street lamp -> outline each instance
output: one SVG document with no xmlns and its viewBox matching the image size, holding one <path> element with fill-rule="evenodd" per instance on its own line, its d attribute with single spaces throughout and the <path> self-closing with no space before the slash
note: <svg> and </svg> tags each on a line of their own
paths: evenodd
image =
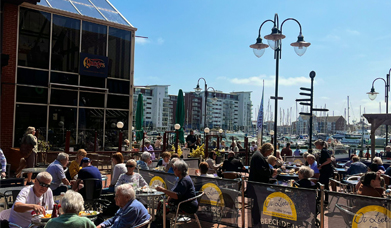
<svg viewBox="0 0 391 228">
<path fill-rule="evenodd" d="M 390 78 L 391 68 L 386 76 L 386 80 L 382 78 L 377 78 L 373 81 L 371 91 L 367 93 L 370 100 L 372 100 L 376 99 L 378 92 L 375 91 L 374 85 L 375 81 L 376 81 L 379 79 L 383 80 L 385 84 L 385 93 L 386 111 L 387 116 L 388 114 L 388 102 L 390 87 Z M 388 125 L 386 125 L 386 147 L 388 144 Z"/>
<path fill-rule="evenodd" d="M 220 134 L 221 135 L 217 137 L 217 148 L 220 149 L 220 144 L 222 140 L 222 133 L 224 132 L 223 129 L 219 129 L 218 131 Z"/>
<path fill-rule="evenodd" d="M 176 151 L 174 152 L 178 153 L 178 149 L 179 135 L 179 130 L 181 127 L 181 125 L 177 123 L 177 124 L 174 125 L 176 137 L 175 145 L 175 149 Z"/>
<path fill-rule="evenodd" d="M 204 91 L 205 95 L 204 112 L 204 128 L 208 127 L 207 126 L 207 122 L 206 120 L 207 114 L 207 103 L 208 93 L 208 89 L 212 88 L 214 92 L 212 100 L 212 102 L 215 102 L 217 99 L 215 91 L 213 87 L 210 87 L 208 88 L 206 81 L 207 80 L 202 77 L 198 79 L 196 88 L 194 88 L 196 94 L 199 95 L 202 91 L 202 90 L 199 85 L 199 81 L 202 79 L 203 80 L 205 84 Z"/>
<path fill-rule="evenodd" d="M 118 150 L 116 151 L 121 152 L 122 146 L 122 134 L 121 130 L 124 126 L 124 123 L 120 121 L 116 123 L 116 125 L 119 130 L 119 139 Z"/>
<path fill-rule="evenodd" d="M 295 21 L 299 25 L 300 31 L 297 41 L 291 44 L 294 48 L 297 55 L 302 56 L 305 52 L 307 48 L 312 44 L 304 41 L 304 37 L 302 34 L 302 29 L 301 25 L 298 20 L 292 18 L 288 18 L 283 21 L 280 29 L 279 25 L 279 21 L 278 14 L 275 14 L 274 21 L 269 19 L 264 21 L 261 25 L 259 29 L 258 37 L 255 44 L 250 45 L 250 48 L 253 48 L 253 52 L 258 58 L 262 56 L 266 48 L 270 46 L 274 51 L 274 57 L 276 60 L 276 69 L 275 92 L 275 96 L 270 98 L 275 100 L 274 131 L 277 135 L 278 104 L 278 99 L 282 99 L 282 97 L 278 97 L 278 88 L 279 66 L 279 60 L 281 57 L 281 40 L 285 38 L 286 36 L 282 34 L 282 28 L 285 22 L 291 20 Z M 262 43 L 261 32 L 261 27 L 267 22 L 273 22 L 274 26 L 272 29 L 272 33 L 264 37 L 268 42 L 269 45 Z M 277 150 L 277 140 L 274 140 L 274 149 Z"/>
</svg>

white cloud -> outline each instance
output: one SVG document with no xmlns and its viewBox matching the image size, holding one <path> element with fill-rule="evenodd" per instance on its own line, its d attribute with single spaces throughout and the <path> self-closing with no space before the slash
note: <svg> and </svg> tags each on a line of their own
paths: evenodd
<svg viewBox="0 0 391 228">
<path fill-rule="evenodd" d="M 359 34 L 361 33 L 356 30 L 347 29 L 346 32 L 351 35 L 361 35 Z"/>
<path fill-rule="evenodd" d="M 230 82 L 234 84 L 243 85 L 262 86 L 264 80 L 265 86 L 266 87 L 274 87 L 275 85 L 275 76 L 270 76 L 263 75 L 259 76 L 255 76 L 247 78 L 237 78 L 229 79 Z M 310 82 L 310 78 L 302 76 L 300 77 L 288 77 L 290 78 L 279 77 L 279 82 L 278 80 L 280 86 L 293 86 L 298 85 L 309 84 Z"/>
<path fill-rule="evenodd" d="M 136 44 L 141 44 L 142 45 L 146 44 L 150 42 L 148 39 L 148 38 L 135 37 L 135 40 Z"/>
<path fill-rule="evenodd" d="M 159 37 L 157 40 L 157 42 L 160 46 L 161 45 L 165 42 L 163 38 Z"/>
</svg>

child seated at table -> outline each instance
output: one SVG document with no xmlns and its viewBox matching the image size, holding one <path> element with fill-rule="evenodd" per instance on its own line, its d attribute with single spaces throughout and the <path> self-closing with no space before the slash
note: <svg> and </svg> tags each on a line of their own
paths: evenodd
<svg viewBox="0 0 391 228">
<path fill-rule="evenodd" d="M 300 187 L 303 188 L 313 188 L 315 185 L 316 184 L 309 180 L 314 174 L 314 172 L 310 167 L 306 166 L 303 166 L 299 168 L 298 175 L 299 180 L 295 182 L 294 181 L 294 186 Z"/>
<path fill-rule="evenodd" d="M 277 158 L 275 156 L 271 155 L 270 156 L 269 155 L 267 159 L 270 169 L 273 170 L 274 170 L 275 165 L 276 167 L 277 162 Z M 276 172 L 275 175 L 272 175 L 272 178 L 276 178 L 277 174 Z"/>
</svg>

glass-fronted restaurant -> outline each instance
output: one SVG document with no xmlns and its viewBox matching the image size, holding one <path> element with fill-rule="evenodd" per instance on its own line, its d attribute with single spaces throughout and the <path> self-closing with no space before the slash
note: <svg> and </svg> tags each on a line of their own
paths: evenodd
<svg viewBox="0 0 391 228">
<path fill-rule="evenodd" d="M 63 151 L 65 146 L 65 139 L 66 131 L 71 131 L 70 146 L 76 149 L 83 148 L 89 151 L 94 150 L 94 139 L 97 135 L 96 150 L 103 151 L 112 150 L 118 146 L 118 133 L 117 122 L 121 120 L 124 124 L 123 132 L 124 138 L 129 138 L 132 120 L 132 110 L 134 47 L 135 29 L 107 0 L 41 0 L 37 5 L 25 3 L 18 6 L 17 39 L 15 70 L 15 85 L 12 136 L 12 147 L 19 147 L 24 132 L 28 126 L 34 126 L 39 132 L 39 139 L 49 141 L 54 151 Z M 12 130 L 5 127 L 3 123 L 2 133 Z M 2 103 L 2 112 L 9 108 Z"/>
</svg>

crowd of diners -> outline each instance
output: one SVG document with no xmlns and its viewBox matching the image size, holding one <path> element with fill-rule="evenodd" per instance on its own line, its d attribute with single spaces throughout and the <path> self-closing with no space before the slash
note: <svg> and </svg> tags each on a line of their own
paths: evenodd
<svg viewBox="0 0 391 228">
<path fill-rule="evenodd" d="M 77 217 L 78 213 L 83 210 L 84 201 L 86 194 L 83 179 L 96 178 L 95 188 L 102 189 L 102 176 L 99 170 L 93 163 L 84 149 L 79 149 L 75 158 L 68 167 L 69 155 L 65 153 L 59 153 L 55 161 L 50 164 L 45 171 L 38 174 L 34 181 L 21 190 L 12 208 L 9 221 L 25 228 L 29 225 L 33 216 L 31 211 L 40 214 L 52 209 L 54 204 L 53 197 L 64 193 L 61 200 L 62 216 L 50 220 L 46 227 L 95 227 L 89 219 Z M 115 194 L 115 205 L 119 208 L 113 217 L 102 222 L 97 227 L 133 227 L 150 219 L 146 206 L 136 199 L 135 191 L 139 188 L 148 187 L 147 183 L 139 173 L 135 172 L 135 168 L 149 170 L 155 154 L 150 151 L 144 151 L 138 161 L 131 159 L 125 161 L 122 154 L 118 152 L 112 155 L 112 169 L 110 186 L 102 192 Z M 198 175 L 203 177 L 216 178 L 223 172 L 230 171 L 240 172 L 249 171 L 249 182 L 271 183 L 278 174 L 281 168 L 284 169 L 284 163 L 281 154 L 286 155 L 293 154 L 288 143 L 281 153 L 277 150 L 272 156 L 274 149 L 272 144 L 266 143 L 259 148 L 254 145 L 255 151 L 251 159 L 250 170 L 246 170 L 240 159 L 235 157 L 235 151 L 228 152 L 227 159 L 217 165 L 217 151 L 211 151 L 206 161 L 200 163 Z M 176 211 L 179 202 L 196 196 L 194 184 L 188 174 L 188 165 L 176 153 L 162 152 L 156 166 L 161 171 L 174 174 L 178 179 L 171 190 L 159 186 L 155 189 L 164 193 L 169 197 L 166 204 L 166 213 L 171 213 Z M 323 184 L 328 191 L 329 187 L 329 179 L 334 175 L 333 160 L 327 149 L 327 143 L 321 140 L 317 140 L 314 145 L 320 152 L 316 158 L 313 154 L 304 153 L 305 164 L 298 168 L 298 179 L 295 183 L 296 186 L 304 188 L 314 188 L 316 181 Z M 357 194 L 378 197 L 382 197 L 384 190 L 384 181 L 380 174 L 391 174 L 391 168 L 385 169 L 379 157 L 374 158 L 372 164 L 368 167 L 356 156 L 352 156 L 350 161 L 345 164 L 348 175 L 360 175 L 360 180 L 356 186 Z M 182 205 L 180 210 L 188 213 L 194 213 L 198 207 L 198 200 L 192 200 Z M 163 223 L 163 206 L 159 205 L 153 227 L 161 227 Z M 328 204 L 328 195 L 325 193 L 325 203 Z M 391 150 L 388 146 L 387 150 Z"/>
<path fill-rule="evenodd" d="M 48 166 L 45 172 L 42 172 L 37 175 L 34 182 L 22 189 L 16 199 L 11 211 L 9 221 L 22 227 L 26 227 L 30 224 L 33 217 L 32 210 L 37 214 L 43 214 L 47 210 L 52 210 L 54 203 L 53 196 L 63 195 L 60 203 L 63 213 L 60 217 L 51 219 L 46 226 L 51 227 L 96 227 L 89 219 L 85 218 L 78 219 L 78 213 L 84 209 L 84 200 L 86 197 L 86 193 L 83 180 L 90 178 L 96 178 L 95 186 L 98 190 L 102 188 L 102 176 L 98 168 L 93 165 L 94 161 L 89 158 L 87 153 L 83 148 L 77 151 L 75 160 L 68 167 L 69 159 L 69 155 L 65 153 L 59 153 L 55 161 Z M 139 188 L 148 187 L 147 183 L 144 179 L 135 169 L 150 169 L 152 160 L 152 154 L 146 151 L 141 154 L 141 158 L 138 161 L 131 159 L 124 161 L 122 153 L 118 152 L 112 155 L 112 176 L 110 186 L 103 191 L 103 193 L 115 193 L 115 205 L 119 207 L 117 213 L 111 218 L 97 225 L 97 227 L 133 227 L 150 219 L 147 209 L 147 205 L 137 200 L 135 192 Z M 163 192 L 168 196 L 166 207 L 166 213 L 175 212 L 179 202 L 196 196 L 196 192 L 192 181 L 188 174 L 188 165 L 177 154 L 163 151 L 156 167 L 163 167 L 162 171 L 174 174 L 178 178 L 173 188 L 169 190 L 161 187 L 156 187 L 156 190 Z M 181 205 L 181 210 L 190 213 L 194 213 L 198 207 L 197 199 Z M 163 223 L 168 221 L 163 221 L 163 207 L 161 204 L 157 211 L 156 218 L 151 227 L 161 227 Z M 201 164 L 202 169 L 202 173 L 207 173 L 209 169 L 208 163 L 204 162 Z"/>
</svg>

